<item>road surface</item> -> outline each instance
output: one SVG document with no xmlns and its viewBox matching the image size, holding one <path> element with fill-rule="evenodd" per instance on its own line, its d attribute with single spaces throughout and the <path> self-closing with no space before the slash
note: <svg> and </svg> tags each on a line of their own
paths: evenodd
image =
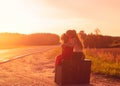
<svg viewBox="0 0 120 86">
<path fill-rule="evenodd" d="M 9 61 L 22 57 L 32 54 L 40 52 L 38 53 L 42 53 L 49 50 L 54 48 L 58 46 L 31 46 L 29 47 L 16 48 L 12 49 L 4 49 L 0 50 L 0 63 L 8 62 Z"/>
</svg>

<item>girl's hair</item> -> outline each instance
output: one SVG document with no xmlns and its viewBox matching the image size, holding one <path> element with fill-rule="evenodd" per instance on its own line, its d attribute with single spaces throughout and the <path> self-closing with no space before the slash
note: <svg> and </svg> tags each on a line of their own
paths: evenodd
<svg viewBox="0 0 120 86">
<path fill-rule="evenodd" d="M 78 35 L 75 30 L 68 30 L 66 33 L 69 38 L 72 39 L 70 38 L 75 38 L 77 43 L 81 48 L 82 50 L 83 48 L 83 44 L 81 40 L 79 39 Z"/>
<path fill-rule="evenodd" d="M 67 43 L 68 41 L 68 37 L 64 32 L 61 36 L 61 39 L 63 43 Z"/>
<path fill-rule="evenodd" d="M 66 34 L 69 38 L 74 38 L 76 34 L 76 31 L 74 30 L 68 30 L 67 29 Z"/>
</svg>

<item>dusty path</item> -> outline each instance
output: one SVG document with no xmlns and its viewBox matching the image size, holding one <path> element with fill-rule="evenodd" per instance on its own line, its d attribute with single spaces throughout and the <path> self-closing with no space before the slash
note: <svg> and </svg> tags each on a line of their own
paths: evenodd
<svg viewBox="0 0 120 86">
<path fill-rule="evenodd" d="M 55 55 L 52 54 L 55 53 L 55 49 L 52 49 L 42 53 L 38 53 L 26 56 L 23 58 L 16 60 L 11 61 L 0 65 L 0 86 L 60 86 L 56 84 L 54 82 L 54 75 L 53 71 L 54 69 Z M 66 85 L 69 86 L 120 86 L 120 80 L 118 79 L 108 78 L 104 76 L 100 75 L 91 74 L 91 80 L 89 85 Z"/>
</svg>

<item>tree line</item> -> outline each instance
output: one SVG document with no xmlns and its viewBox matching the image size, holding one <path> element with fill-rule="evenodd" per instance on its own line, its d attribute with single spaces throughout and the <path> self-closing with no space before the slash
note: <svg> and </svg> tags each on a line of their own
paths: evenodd
<svg viewBox="0 0 120 86">
<path fill-rule="evenodd" d="M 87 34 L 83 31 L 80 31 L 78 34 L 82 40 L 85 48 L 118 48 L 119 47 L 120 49 L 120 37 L 107 36 L 105 35 L 98 34 L 98 31 L 96 34 L 90 33 L 92 34 Z"/>
<path fill-rule="evenodd" d="M 30 34 L 26 35 L 28 34 L 12 33 L 0 33 L 0 48 L 1 48 L 12 46 L 12 47 L 17 46 L 17 47 L 20 46 L 29 46 L 44 45 L 53 45 L 60 44 L 60 36 L 56 34 L 48 33 L 36 33 Z M 90 33 L 92 34 L 87 34 L 83 31 L 80 31 L 78 34 L 80 38 L 81 38 L 85 48 L 114 48 L 114 47 L 118 48 L 119 47 L 120 49 L 120 37 L 117 37 L 102 35 L 98 33 L 100 32 L 97 28 L 96 33 L 97 34 Z"/>
<path fill-rule="evenodd" d="M 31 46 L 38 45 L 52 45 L 59 44 L 60 40 L 60 38 L 57 34 L 47 33 L 35 33 L 27 35 L 28 34 L 13 33 L 0 33 L 0 47 L 15 46 L 26 46 L 31 45 L 29 46 L 33 45 Z"/>
</svg>

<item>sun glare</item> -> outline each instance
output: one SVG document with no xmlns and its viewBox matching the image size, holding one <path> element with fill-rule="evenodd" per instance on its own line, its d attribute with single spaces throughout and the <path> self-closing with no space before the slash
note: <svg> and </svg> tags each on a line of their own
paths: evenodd
<svg viewBox="0 0 120 86">
<path fill-rule="evenodd" d="M 119 34 L 119 24 L 120 18 L 119 16 L 120 12 L 118 11 L 119 9 L 119 4 L 114 1 L 111 1 L 108 5 L 106 2 L 100 1 L 95 3 L 91 3 L 95 1 L 82 1 L 84 0 L 79 1 L 75 0 L 76 1 L 72 0 L 71 1 L 67 0 L 65 2 L 61 1 L 56 1 L 50 0 L 52 1 L 44 0 L 0 0 L 0 32 L 10 32 L 25 33 L 25 34 L 37 32 L 53 32 L 59 34 L 63 33 L 66 30 L 70 28 L 75 29 L 78 31 L 83 30 L 84 30 L 89 33 L 93 32 L 96 27 L 100 28 L 101 31 L 104 31 L 103 34 L 115 35 Z M 100 2 L 101 6 L 99 4 Z M 114 28 L 114 33 L 113 31 Z M 87 7 L 86 5 L 87 3 Z"/>
<path fill-rule="evenodd" d="M 0 11 L 1 9 L 0 18 L 0 28 L 3 28 L 0 31 L 1 32 L 12 32 L 23 33 L 27 34 L 37 32 L 47 32 L 61 34 L 67 28 L 71 27 L 75 28 L 71 25 L 77 26 L 81 25 L 81 26 L 85 24 L 84 19 L 83 20 L 78 18 L 64 18 L 64 15 L 62 14 L 63 10 L 61 10 L 44 3 L 44 1 L 39 1 L 39 3 L 35 1 L 29 1 L 29 4 L 27 0 L 3 0 L 5 1 L 0 1 Z M 59 15 L 61 17 L 56 16 L 55 14 Z M 65 11 L 64 13 L 66 13 Z"/>
<path fill-rule="evenodd" d="M 50 26 L 51 28 L 55 26 L 58 26 L 56 20 L 48 17 L 49 18 L 46 18 L 46 14 L 47 16 L 50 10 L 52 13 L 52 9 L 54 12 L 54 9 L 50 8 L 48 10 L 48 7 L 43 5 L 43 3 L 39 4 L 33 3 L 31 0 L 30 2 L 27 6 L 26 4 L 27 2 L 22 1 L 24 0 L 19 1 L 21 0 L 3 0 L 5 1 L 0 1 L 0 8 L 1 12 L 0 13 L 0 28 L 1 28 L 0 32 L 16 32 L 29 33 L 36 32 L 40 30 L 41 32 L 48 31 Z M 44 28 L 46 29 L 43 29 Z"/>
</svg>

